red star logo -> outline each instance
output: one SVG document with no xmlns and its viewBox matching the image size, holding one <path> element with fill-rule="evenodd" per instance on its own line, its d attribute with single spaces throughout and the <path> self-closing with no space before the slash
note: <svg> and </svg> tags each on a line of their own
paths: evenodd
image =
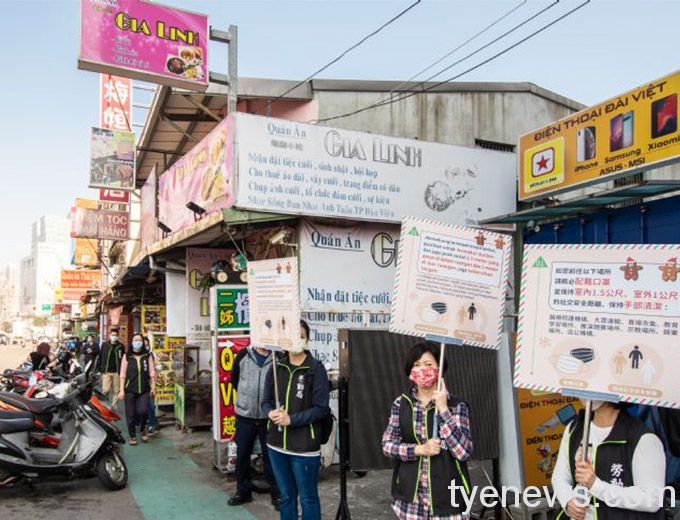
<svg viewBox="0 0 680 520">
<path fill-rule="evenodd" d="M 543 156 L 542 155 L 537 163 L 538 167 L 538 171 L 545 169 L 549 168 L 548 167 L 549 158 Z"/>
</svg>

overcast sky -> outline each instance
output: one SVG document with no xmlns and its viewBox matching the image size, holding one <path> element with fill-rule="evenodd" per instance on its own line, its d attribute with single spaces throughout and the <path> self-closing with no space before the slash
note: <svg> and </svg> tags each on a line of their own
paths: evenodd
<svg viewBox="0 0 680 520">
<path fill-rule="evenodd" d="M 74 0 L 0 0 L 3 15 L 0 19 L 4 61 L 0 101 L 2 132 L 0 142 L 0 178 L 4 182 L 3 202 L 0 206 L 1 266 L 29 254 L 31 224 L 44 214 L 66 216 L 75 197 L 93 197 L 94 192 L 87 188 L 89 152 L 89 128 L 98 124 L 98 74 L 77 70 L 78 26 L 78 2 Z M 675 41 L 680 13 L 680 2 L 673 0 L 592 0 L 588 5 L 499 58 L 460 78 L 467 81 L 528 81 L 585 104 L 594 104 L 679 69 Z M 210 15 L 210 25 L 222 30 L 232 23 L 239 27 L 239 73 L 244 76 L 290 79 L 303 79 L 414 2 L 395 0 L 318 0 L 292 1 L 168 0 L 163 3 Z M 323 73 L 322 78 L 406 80 L 513 8 L 519 9 L 483 37 L 439 65 L 433 71 L 443 68 L 554 2 L 542 0 L 467 0 L 422 0 L 413 10 Z M 511 36 L 436 79 L 448 78 L 486 59 L 583 3 L 564 0 Z M 212 70 L 225 72 L 227 47 L 211 43 Z M 132 119 L 141 123 L 145 114 L 139 112 Z"/>
</svg>

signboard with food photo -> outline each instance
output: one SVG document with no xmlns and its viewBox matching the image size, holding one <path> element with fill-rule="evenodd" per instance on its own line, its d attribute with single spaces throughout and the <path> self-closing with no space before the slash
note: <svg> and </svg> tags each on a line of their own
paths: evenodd
<svg viewBox="0 0 680 520">
<path fill-rule="evenodd" d="M 131 190 L 135 189 L 135 177 L 134 173 L 135 161 L 134 156 L 135 138 L 134 133 L 92 127 L 91 134 L 90 176 L 89 187 L 96 188 L 111 188 Z"/>
<path fill-rule="evenodd" d="M 139 0 L 115 0 L 115 9 L 102 6 L 102 0 L 80 0 L 80 45 L 78 67 L 84 70 L 113 74 L 176 87 L 204 91 L 208 85 L 208 16 Z"/>
<path fill-rule="evenodd" d="M 153 334 L 153 349 L 156 360 L 156 404 L 163 405 L 173 404 L 174 400 L 175 387 L 175 376 L 173 368 L 173 353 L 182 348 L 185 342 L 184 338 L 172 338 L 159 334 Z"/>
</svg>

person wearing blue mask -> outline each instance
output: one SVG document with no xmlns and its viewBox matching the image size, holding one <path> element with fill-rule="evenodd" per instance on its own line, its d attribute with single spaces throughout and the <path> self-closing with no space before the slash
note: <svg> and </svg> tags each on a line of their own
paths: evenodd
<svg viewBox="0 0 680 520">
<path fill-rule="evenodd" d="M 102 343 L 100 352 L 99 365 L 99 370 L 102 374 L 102 391 L 111 402 L 114 408 L 117 404 L 120 391 L 119 382 L 119 377 L 121 365 L 121 361 L 126 347 L 119 340 L 119 329 L 114 327 L 110 332 L 109 340 Z"/>
<path fill-rule="evenodd" d="M 126 417 L 131 447 L 136 445 L 137 426 L 139 426 L 142 442 L 148 442 L 148 435 L 146 427 L 148 419 L 150 396 L 155 396 L 155 367 L 150 357 L 150 353 L 144 349 L 143 337 L 139 332 L 133 335 L 131 346 L 123 358 L 120 373 L 120 391 L 117 398 L 125 401 Z"/>
</svg>

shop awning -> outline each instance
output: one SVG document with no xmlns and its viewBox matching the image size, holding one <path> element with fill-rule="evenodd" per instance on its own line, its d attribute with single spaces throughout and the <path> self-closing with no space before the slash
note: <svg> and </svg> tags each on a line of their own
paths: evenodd
<svg viewBox="0 0 680 520">
<path fill-rule="evenodd" d="M 680 192 L 680 180 L 649 180 L 633 185 L 629 185 L 605 190 L 586 196 L 552 204 L 539 206 L 513 213 L 500 216 L 480 222 L 482 224 L 501 224 L 524 223 L 531 221 L 541 222 L 540 221 L 572 218 L 583 214 L 595 212 L 615 205 L 641 199 L 646 199 L 674 192 Z"/>
<path fill-rule="evenodd" d="M 130 265 L 138 265 L 145 261 L 149 256 L 162 254 L 177 248 L 194 247 L 216 247 L 229 242 L 229 237 L 227 231 L 228 227 L 250 224 L 255 224 L 286 220 L 294 220 L 300 217 L 293 215 L 289 215 L 251 211 L 234 208 L 227 208 L 218 212 L 208 215 L 187 228 L 175 232 L 140 252 Z"/>
</svg>

